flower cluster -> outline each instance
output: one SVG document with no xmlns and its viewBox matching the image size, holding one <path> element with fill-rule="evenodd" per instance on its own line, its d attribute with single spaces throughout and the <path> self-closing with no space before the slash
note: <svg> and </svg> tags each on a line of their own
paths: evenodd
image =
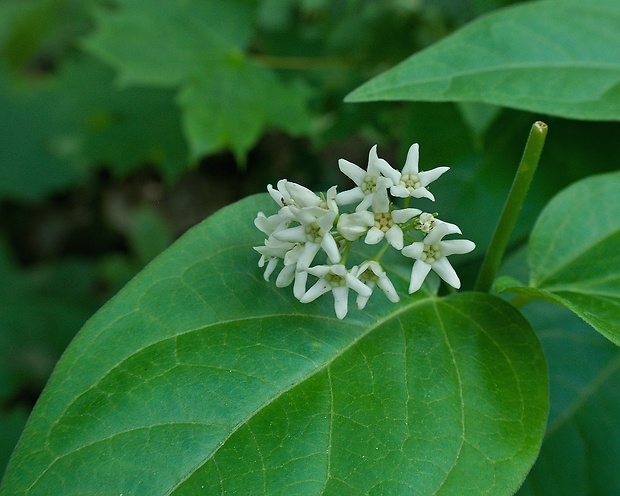
<svg viewBox="0 0 620 496">
<path fill-rule="evenodd" d="M 357 306 L 362 309 L 377 286 L 391 302 L 399 302 L 399 296 L 379 260 L 385 249 L 389 246 L 414 260 L 408 293 L 418 291 L 430 270 L 434 271 L 449 285 L 458 289 L 461 282 L 447 258 L 451 254 L 466 254 L 475 248 L 474 242 L 466 240 L 444 240 L 445 235 L 462 233 L 456 225 L 438 219 L 435 214 L 408 207 L 411 198 L 435 200 L 427 186 L 447 171 L 449 167 L 440 167 L 424 172 L 418 170 L 419 152 L 418 144 L 413 144 L 409 149 L 405 163 L 400 172 L 391 167 L 387 161 L 378 157 L 376 144 L 370 151 L 366 170 L 344 159 L 339 160 L 339 169 L 355 183 L 355 187 L 339 193 L 334 185 L 324 194 L 318 195 L 303 186 L 283 179 L 275 187 L 268 185 L 268 192 L 280 208 L 277 213 L 268 217 L 260 211 L 254 223 L 266 236 L 264 244 L 255 248 L 261 255 L 259 266 L 264 268 L 264 277 L 267 282 L 282 261 L 282 266 L 276 278 L 276 285 L 281 288 L 293 284 L 293 294 L 302 303 L 310 302 L 329 291 L 333 293 L 336 315 L 340 320 L 347 314 L 349 290 L 357 292 Z M 364 260 L 348 269 L 346 262 L 351 244 L 363 238 L 365 244 L 376 245 L 385 239 L 385 245 L 373 259 Z M 340 212 L 341 206 L 356 205 L 352 212 Z M 321 252 L 321 263 L 314 262 Z M 403 203 L 403 209 L 396 206 L 397 201 Z"/>
</svg>

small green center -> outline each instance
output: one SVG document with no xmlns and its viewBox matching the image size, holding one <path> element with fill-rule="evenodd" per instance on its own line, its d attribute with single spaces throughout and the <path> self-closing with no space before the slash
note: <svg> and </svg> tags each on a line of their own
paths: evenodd
<svg viewBox="0 0 620 496">
<path fill-rule="evenodd" d="M 376 282 L 379 280 L 379 276 L 377 276 L 369 267 L 361 274 L 360 274 L 359 278 L 368 281 Z"/>
<path fill-rule="evenodd" d="M 440 246 L 437 244 L 433 245 L 425 245 L 420 259 L 426 263 L 430 264 L 438 260 L 441 256 Z"/>
<path fill-rule="evenodd" d="M 374 227 L 378 228 L 385 233 L 393 226 L 394 222 L 392 218 L 391 213 L 388 212 L 384 213 L 376 213 L 375 216 Z"/>
<path fill-rule="evenodd" d="M 312 223 L 305 227 L 306 237 L 307 241 L 319 244 L 323 241 L 323 235 L 322 235 L 320 226 L 316 223 Z"/>
<path fill-rule="evenodd" d="M 421 183 L 417 174 L 405 174 L 401 176 L 400 182 L 400 186 L 401 185 L 410 190 L 414 190 L 421 187 Z"/>
<path fill-rule="evenodd" d="M 363 192 L 366 194 L 374 193 L 376 191 L 377 187 L 377 177 L 373 176 L 367 175 L 360 186 Z"/>
<path fill-rule="evenodd" d="M 336 287 L 345 286 L 346 284 L 345 277 L 329 272 L 331 273 L 326 274 L 325 279 L 332 287 Z"/>
</svg>

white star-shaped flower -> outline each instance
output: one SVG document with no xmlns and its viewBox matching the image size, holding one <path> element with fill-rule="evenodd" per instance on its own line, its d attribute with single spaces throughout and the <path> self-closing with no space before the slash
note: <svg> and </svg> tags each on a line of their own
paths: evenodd
<svg viewBox="0 0 620 496">
<path fill-rule="evenodd" d="M 371 289 L 348 271 L 344 265 L 340 264 L 334 265 L 322 265 L 309 268 L 307 272 L 319 278 L 319 280 L 299 299 L 303 303 L 307 303 L 313 301 L 320 296 L 331 291 L 334 297 L 335 312 L 338 319 L 343 319 L 346 315 L 348 311 L 348 297 L 349 289 L 352 289 L 359 294 L 369 297 L 372 293 Z"/>
<path fill-rule="evenodd" d="M 412 293 L 420 289 L 424 280 L 432 268 L 445 282 L 456 289 L 460 288 L 460 281 L 456 272 L 447 259 L 451 254 L 463 254 L 471 252 L 475 248 L 475 244 L 468 240 L 441 240 L 446 234 L 462 233 L 456 225 L 436 220 L 435 225 L 431 232 L 425 237 L 423 241 L 417 242 L 403 248 L 401 252 L 408 257 L 414 258 L 415 262 L 412 269 L 409 292 Z"/>
<path fill-rule="evenodd" d="M 318 207 L 307 207 L 301 209 L 292 211 L 295 218 L 301 224 L 298 226 L 290 227 L 274 233 L 273 236 L 277 239 L 294 243 L 300 243 L 304 245 L 304 251 L 300 256 L 297 262 L 300 268 L 308 268 L 321 248 L 324 250 L 332 263 L 339 263 L 341 258 L 337 244 L 333 236 L 330 231 L 336 218 L 336 212 Z"/>
<path fill-rule="evenodd" d="M 393 302 L 398 302 L 400 299 L 392 283 L 379 263 L 375 261 L 370 260 L 363 262 L 360 266 L 356 266 L 351 269 L 351 274 L 367 285 L 373 291 L 376 284 L 381 288 L 388 299 Z M 356 301 L 358 308 L 363 309 L 370 297 L 360 293 L 357 297 Z"/>
<path fill-rule="evenodd" d="M 418 209 L 410 208 L 390 211 L 390 203 L 386 188 L 381 188 L 375 193 L 372 204 L 372 210 L 374 214 L 373 225 L 368 232 L 365 238 L 365 243 L 370 244 L 376 244 L 385 237 L 390 244 L 398 250 L 402 250 L 404 243 L 404 233 L 399 225 L 407 222 L 423 211 Z"/>
<path fill-rule="evenodd" d="M 418 198 L 426 197 L 434 202 L 434 197 L 432 193 L 426 189 L 429 184 L 437 179 L 449 169 L 449 167 L 444 166 L 420 173 L 418 168 L 419 156 L 419 147 L 417 143 L 409 148 L 405 164 L 398 178 L 390 189 L 390 193 L 396 197 L 405 198 L 411 197 Z"/>
<path fill-rule="evenodd" d="M 336 194 L 336 202 L 340 205 L 348 205 L 356 202 L 360 202 L 355 211 L 360 211 L 367 210 L 371 204 L 376 191 L 382 187 L 386 188 L 392 186 L 397 183 L 400 178 L 400 173 L 392 168 L 385 159 L 380 159 L 377 154 L 377 144 L 370 149 L 367 170 L 364 170 L 355 164 L 344 159 L 338 161 L 340 170 L 356 184 L 355 188 Z"/>
</svg>

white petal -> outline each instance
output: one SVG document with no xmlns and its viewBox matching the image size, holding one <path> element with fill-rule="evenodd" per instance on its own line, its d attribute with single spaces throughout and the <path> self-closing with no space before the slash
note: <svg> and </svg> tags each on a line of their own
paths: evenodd
<svg viewBox="0 0 620 496">
<path fill-rule="evenodd" d="M 365 178 L 367 173 L 361 168 L 355 164 L 345 159 L 339 159 L 338 163 L 340 171 L 355 182 L 355 184 L 359 186 Z"/>
<path fill-rule="evenodd" d="M 359 186 L 354 188 L 341 192 L 336 195 L 336 203 L 339 205 L 347 205 L 352 204 L 358 202 L 366 196 Z"/>
<path fill-rule="evenodd" d="M 275 258 L 274 258 L 268 261 L 268 263 L 264 273 L 264 277 L 265 281 L 269 281 L 269 278 L 272 273 L 276 267 L 279 259 Z"/>
<path fill-rule="evenodd" d="M 429 184 L 437 179 L 442 175 L 450 169 L 446 166 L 442 166 L 428 171 L 420 172 L 418 175 L 421 185 L 425 187 L 429 185 Z"/>
<path fill-rule="evenodd" d="M 390 190 L 391 195 L 394 196 L 401 198 L 407 198 L 411 195 L 410 194 L 409 190 L 405 187 L 399 184 L 396 185 L 391 187 Z"/>
<path fill-rule="evenodd" d="M 442 256 L 446 257 L 453 254 L 463 254 L 468 253 L 474 250 L 476 246 L 472 241 L 466 240 L 447 240 L 440 243 L 441 251 Z"/>
<path fill-rule="evenodd" d="M 314 258 L 320 249 L 320 245 L 316 243 L 311 243 L 309 242 L 304 245 L 304 249 L 299 258 L 297 262 L 297 269 L 304 269 L 308 268 L 314 259 Z"/>
<path fill-rule="evenodd" d="M 355 209 L 356 212 L 364 211 L 368 209 L 372 203 L 373 197 L 374 197 L 374 193 L 370 193 L 372 194 L 365 195 L 364 197 Z"/>
<path fill-rule="evenodd" d="M 393 246 L 395 249 L 399 250 L 403 249 L 404 239 L 403 231 L 399 226 L 395 224 L 384 234 L 389 244 Z"/>
<path fill-rule="evenodd" d="M 338 220 L 337 229 L 340 234 L 346 239 L 350 241 L 354 241 L 367 232 L 369 227 L 371 227 L 374 223 L 374 215 L 368 211 L 364 211 L 351 214 L 341 214 Z"/>
<path fill-rule="evenodd" d="M 448 284 L 456 289 L 460 289 L 460 281 L 454 269 L 446 257 L 442 257 L 435 261 L 432 265 L 432 269 Z"/>
<path fill-rule="evenodd" d="M 388 162 L 380 158 L 375 164 L 375 169 L 379 171 L 384 176 L 390 180 L 390 186 L 394 184 L 398 184 L 401 178 L 401 174 L 390 166 Z"/>
<path fill-rule="evenodd" d="M 321 246 L 326 253 L 331 263 L 336 264 L 340 262 L 341 258 L 339 251 L 338 246 L 334 238 L 330 233 L 326 233 L 321 243 Z"/>
<path fill-rule="evenodd" d="M 378 281 L 377 280 L 377 285 L 381 288 L 389 300 L 393 302 L 398 302 L 400 299 L 390 279 L 385 274 L 384 277 L 380 277 Z"/>
<path fill-rule="evenodd" d="M 393 210 L 391 214 L 394 221 L 399 224 L 407 222 L 417 215 L 421 214 L 422 212 L 421 210 L 413 208 L 407 208 L 405 209 Z"/>
<path fill-rule="evenodd" d="M 410 284 L 408 292 L 411 294 L 419 290 L 431 269 L 431 265 L 428 264 L 420 260 L 416 260 L 413 266 L 411 276 Z"/>
<path fill-rule="evenodd" d="M 291 284 L 296 274 L 296 269 L 295 265 L 288 265 L 283 268 L 278 275 L 276 282 L 276 286 L 280 288 L 286 287 Z M 305 293 L 305 286 L 304 291 Z"/>
<path fill-rule="evenodd" d="M 423 252 L 425 244 L 422 242 L 415 242 L 403 248 L 401 251 L 402 254 L 410 258 L 419 259 Z"/>
<path fill-rule="evenodd" d="M 374 213 L 385 213 L 389 212 L 389 202 L 387 190 L 386 188 L 378 188 L 373 197 L 372 202 L 372 209 Z"/>
<path fill-rule="evenodd" d="M 405 164 L 402 170 L 402 175 L 411 174 L 417 174 L 419 169 L 418 170 L 419 158 L 419 146 L 416 142 L 410 146 L 408 151 Z"/>
<path fill-rule="evenodd" d="M 343 319 L 346 315 L 348 311 L 348 296 L 349 288 L 346 286 L 339 287 L 333 288 L 334 301 L 335 305 L 335 312 L 338 319 Z"/>
<path fill-rule="evenodd" d="M 410 192 L 410 196 L 414 198 L 427 198 L 431 200 L 431 201 L 435 201 L 435 198 L 433 194 L 425 188 L 424 187 L 420 187 L 415 189 L 414 189 Z"/>
<path fill-rule="evenodd" d="M 348 287 L 354 290 L 359 294 L 369 296 L 372 294 L 372 290 L 365 284 L 350 274 L 345 274 L 345 280 Z"/>
<path fill-rule="evenodd" d="M 315 300 L 320 296 L 328 292 L 332 289 L 332 286 L 323 279 L 320 279 L 298 300 L 303 303 L 308 303 Z"/>
<path fill-rule="evenodd" d="M 316 219 L 316 222 L 323 231 L 329 232 L 333 226 L 334 221 L 337 215 L 335 211 L 327 211 L 322 209 L 322 215 Z"/>
<path fill-rule="evenodd" d="M 306 292 L 306 285 L 308 274 L 305 270 L 297 270 L 294 276 L 294 280 L 293 293 L 296 298 L 301 301 L 301 297 L 302 298 Z"/>
<path fill-rule="evenodd" d="M 301 185 L 291 182 L 287 182 L 287 189 L 290 195 L 297 204 L 301 206 L 318 206 L 321 202 L 321 198 L 313 192 L 307 188 Z"/>
<path fill-rule="evenodd" d="M 311 267 L 307 269 L 307 272 L 317 277 L 322 278 L 326 275 L 331 272 L 331 266 L 327 265 L 316 265 L 318 266 Z"/>
<path fill-rule="evenodd" d="M 372 227 L 368 232 L 365 238 L 365 243 L 368 244 L 376 244 L 384 238 L 384 232 L 376 227 Z"/>
<path fill-rule="evenodd" d="M 365 296 L 360 294 L 358 294 L 356 299 L 356 303 L 359 309 L 363 309 L 366 305 L 369 299 L 369 296 Z"/>
<path fill-rule="evenodd" d="M 295 207 L 289 207 L 295 219 L 296 220 L 303 225 L 308 225 L 313 223 L 317 221 L 317 218 L 322 217 L 326 211 L 319 207 L 310 206 L 301 208 Z"/>
<path fill-rule="evenodd" d="M 281 241 L 298 242 L 302 242 L 306 241 L 306 232 L 304 226 L 296 226 L 294 227 L 285 229 L 277 232 L 273 234 L 273 237 Z"/>
<path fill-rule="evenodd" d="M 424 242 L 429 245 L 438 244 L 444 236 L 448 234 L 461 234 L 460 228 L 454 224 L 449 223 L 436 219 L 435 226 L 431 231 L 425 238 Z"/>
</svg>

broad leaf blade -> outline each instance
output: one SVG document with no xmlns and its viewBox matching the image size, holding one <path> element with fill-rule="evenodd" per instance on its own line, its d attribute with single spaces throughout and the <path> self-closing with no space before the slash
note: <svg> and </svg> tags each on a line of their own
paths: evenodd
<svg viewBox="0 0 620 496">
<path fill-rule="evenodd" d="M 117 9 L 99 10 L 97 14 L 98 30 L 83 43 L 87 49 L 119 69 L 120 80 L 126 84 L 143 84 L 174 85 L 193 75 L 196 70 L 201 71 L 225 59 L 231 54 L 241 51 L 250 39 L 252 18 L 249 3 L 237 0 L 195 0 L 162 2 L 155 7 L 149 0 L 115 0 Z"/>
<path fill-rule="evenodd" d="M 480 102 L 571 118 L 597 120 L 620 120 L 620 32 L 620 3 L 614 0 L 587 2 L 549 0 L 529 3 L 502 10 L 476 20 L 444 40 L 411 57 L 395 67 L 361 86 L 347 97 L 348 101 L 403 100 Z"/>
<path fill-rule="evenodd" d="M 556 302 L 569 308 L 613 342 L 620 345 L 620 250 L 620 200 L 617 193 L 620 187 L 620 171 L 591 177 L 574 184 L 564 190 L 553 199 L 541 214 L 534 227 L 528 248 L 528 258 L 530 270 L 530 288 L 507 282 L 501 290 Z"/>
<path fill-rule="evenodd" d="M 591 332 L 581 320 L 560 307 L 551 308 L 542 302 L 527 306 L 525 313 L 534 326 L 541 341 L 549 366 L 551 403 L 548 428 L 540 455 L 518 495 L 555 496 L 586 496 L 594 494 L 604 496 L 614 496 L 620 493 L 620 474 L 617 469 L 617 459 L 614 455 L 620 448 L 620 426 L 617 421 L 620 415 L 620 349 L 601 336 Z"/>
<path fill-rule="evenodd" d="M 67 494 L 109 492 L 140 494 L 196 494 L 197 490 L 229 494 L 407 494 L 415 487 L 418 494 L 513 494 L 535 459 L 543 434 L 548 406 L 545 362 L 538 343 L 527 322 L 510 305 L 490 295 L 467 293 L 439 299 L 426 292 L 392 306 L 380 295 L 373 296 L 365 312 L 353 309 L 343 322 L 335 318 L 329 296 L 304 306 L 285 291 L 263 281 L 252 246 L 260 243 L 261 235 L 251 223 L 257 210 L 273 210 L 272 200 L 263 194 L 228 207 L 192 230 L 156 260 L 89 321 L 61 359 L 30 420 L 6 474 L 3 489 L 12 494 Z"/>
</svg>

